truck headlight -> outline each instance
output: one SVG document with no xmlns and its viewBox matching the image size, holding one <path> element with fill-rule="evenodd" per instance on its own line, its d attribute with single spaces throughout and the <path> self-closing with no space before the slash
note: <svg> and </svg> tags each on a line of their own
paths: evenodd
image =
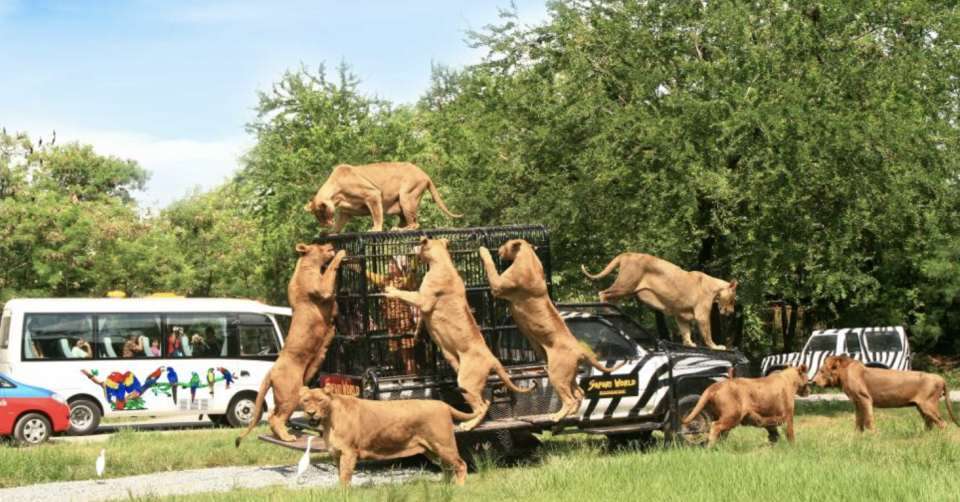
<svg viewBox="0 0 960 502">
<path fill-rule="evenodd" d="M 66 401 L 64 397 L 61 395 L 56 393 L 52 393 L 50 397 L 55 401 L 61 404 L 62 404 L 66 405 Z"/>
</svg>

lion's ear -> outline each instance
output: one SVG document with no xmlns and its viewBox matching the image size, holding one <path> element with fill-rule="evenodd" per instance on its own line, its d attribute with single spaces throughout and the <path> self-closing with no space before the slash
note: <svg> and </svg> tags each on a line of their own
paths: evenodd
<svg viewBox="0 0 960 502">
<path fill-rule="evenodd" d="M 512 247 L 513 252 L 518 253 L 519 253 L 522 247 L 522 242 L 519 240 L 513 242 Z"/>
<path fill-rule="evenodd" d="M 729 288 L 731 292 L 733 292 L 737 289 L 738 285 L 738 281 L 734 279 L 734 280 L 731 281 L 730 284 Z"/>
<path fill-rule="evenodd" d="M 304 255 L 308 252 L 308 248 L 309 249 L 307 245 L 302 243 L 298 243 L 296 246 L 296 250 L 299 254 Z"/>
<path fill-rule="evenodd" d="M 302 386 L 299 391 L 299 396 L 301 399 L 306 395 L 309 393 L 310 389 L 306 386 Z"/>
<path fill-rule="evenodd" d="M 303 208 L 304 210 L 309 212 L 313 212 L 315 206 L 313 201 L 311 201 L 306 204 L 305 204 Z"/>
<path fill-rule="evenodd" d="M 802 375 L 806 375 L 807 374 L 809 369 L 807 364 L 804 363 L 799 366 L 799 371 Z"/>
</svg>

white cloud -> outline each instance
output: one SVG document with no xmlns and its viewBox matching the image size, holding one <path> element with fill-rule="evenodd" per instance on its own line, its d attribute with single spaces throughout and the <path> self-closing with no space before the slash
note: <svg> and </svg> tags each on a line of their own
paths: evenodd
<svg viewBox="0 0 960 502">
<path fill-rule="evenodd" d="M 136 194 L 142 206 L 160 208 L 181 197 L 198 185 L 206 190 L 224 183 L 237 170 L 239 157 L 254 144 L 245 135 L 213 141 L 200 141 L 188 139 L 165 139 L 143 134 L 109 131 L 58 131 L 58 142 L 78 141 L 92 146 L 98 154 L 135 160 L 144 168 L 150 171 L 152 175 L 145 192 Z"/>
</svg>

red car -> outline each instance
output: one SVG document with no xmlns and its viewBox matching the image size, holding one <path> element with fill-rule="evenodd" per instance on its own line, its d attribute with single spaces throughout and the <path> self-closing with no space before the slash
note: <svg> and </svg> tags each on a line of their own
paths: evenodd
<svg viewBox="0 0 960 502">
<path fill-rule="evenodd" d="M 0 436 L 12 435 L 20 445 L 34 445 L 44 443 L 53 433 L 67 430 L 70 425 L 69 415 L 70 409 L 63 397 L 49 390 L 22 384 L 0 374 Z"/>
</svg>

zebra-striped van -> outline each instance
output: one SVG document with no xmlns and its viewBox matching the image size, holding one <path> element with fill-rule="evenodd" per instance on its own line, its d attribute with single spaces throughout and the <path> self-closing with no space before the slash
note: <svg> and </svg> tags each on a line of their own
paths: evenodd
<svg viewBox="0 0 960 502">
<path fill-rule="evenodd" d="M 809 369 L 808 374 L 809 378 L 813 378 L 826 358 L 833 355 L 845 355 L 861 361 L 867 366 L 898 370 L 910 370 L 912 355 L 903 327 L 888 327 L 846 328 L 814 331 L 801 352 L 771 355 L 762 360 L 760 373 L 764 376 L 774 373 L 789 365 L 807 364 Z"/>
</svg>

